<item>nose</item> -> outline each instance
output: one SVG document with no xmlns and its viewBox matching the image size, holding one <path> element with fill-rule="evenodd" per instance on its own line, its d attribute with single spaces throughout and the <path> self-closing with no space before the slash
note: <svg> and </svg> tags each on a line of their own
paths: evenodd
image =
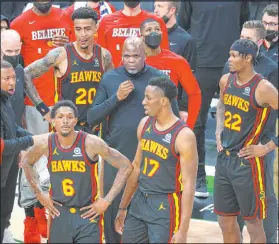
<svg viewBox="0 0 279 244">
<path fill-rule="evenodd" d="M 144 98 L 142 102 L 142 105 L 146 105 L 146 98 Z"/>
</svg>

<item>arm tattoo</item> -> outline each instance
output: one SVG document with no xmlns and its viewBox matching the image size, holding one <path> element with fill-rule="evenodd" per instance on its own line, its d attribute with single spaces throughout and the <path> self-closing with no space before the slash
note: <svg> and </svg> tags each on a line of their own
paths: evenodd
<svg viewBox="0 0 279 244">
<path fill-rule="evenodd" d="M 113 63 L 112 62 L 112 57 L 109 51 L 103 48 L 103 63 L 104 71 L 106 72 L 113 69 L 114 67 Z"/>
<path fill-rule="evenodd" d="M 32 102 L 35 106 L 42 101 L 37 91 L 35 85 L 34 87 L 33 79 L 39 77 L 48 71 L 50 67 L 54 65 L 56 62 L 62 50 L 62 48 L 56 48 L 52 50 L 45 56 L 45 57 L 34 62 L 28 66 L 24 69 L 25 73 L 25 85 L 24 83 L 25 91 L 26 93 Z"/>
<path fill-rule="evenodd" d="M 219 99 L 218 103 L 217 103 L 216 120 L 216 134 L 222 132 L 224 128 L 224 123 L 225 117 L 224 112 L 225 114 L 225 106 L 223 102 Z"/>
</svg>

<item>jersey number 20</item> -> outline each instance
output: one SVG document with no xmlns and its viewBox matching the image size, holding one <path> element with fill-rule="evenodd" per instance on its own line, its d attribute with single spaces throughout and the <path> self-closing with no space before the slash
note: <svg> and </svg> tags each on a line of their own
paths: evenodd
<svg viewBox="0 0 279 244">
<path fill-rule="evenodd" d="M 77 89 L 76 93 L 78 96 L 76 98 L 76 105 L 83 105 L 92 104 L 93 102 L 93 98 L 95 97 L 96 93 L 96 88 L 91 88 L 88 90 L 84 88 L 81 88 Z"/>
<path fill-rule="evenodd" d="M 62 188 L 64 195 L 70 197 L 68 196 L 73 196 L 75 194 L 75 190 L 73 186 L 74 182 L 74 181 L 68 178 L 67 178 L 63 180 L 62 183 Z"/>
<path fill-rule="evenodd" d="M 156 173 L 160 166 L 159 162 L 155 160 L 146 158 L 145 157 L 144 162 L 143 174 L 148 176 L 149 177 L 155 176 L 153 175 Z M 150 173 L 147 173 L 147 169 L 149 165 L 152 167 L 150 171 L 148 172 Z"/>
</svg>

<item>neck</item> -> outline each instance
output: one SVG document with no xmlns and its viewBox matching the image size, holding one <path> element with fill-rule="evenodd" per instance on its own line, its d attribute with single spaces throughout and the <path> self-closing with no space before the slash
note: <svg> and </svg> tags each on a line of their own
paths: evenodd
<svg viewBox="0 0 279 244">
<path fill-rule="evenodd" d="M 89 44 L 88 48 L 85 49 L 81 48 L 78 44 L 77 46 L 77 42 L 74 42 L 74 45 L 79 54 L 83 56 L 86 59 L 87 56 L 91 56 L 89 58 L 92 56 L 93 52 L 93 47 L 94 43 L 90 44 Z"/>
<path fill-rule="evenodd" d="M 99 2 L 96 2 L 88 1 L 87 4 L 88 7 L 95 8 L 99 7 Z"/>
<path fill-rule="evenodd" d="M 166 24 L 166 27 L 169 29 L 173 27 L 177 22 L 176 20 L 176 16 L 174 14 Z"/>
<path fill-rule="evenodd" d="M 127 7 L 124 3 L 124 8 L 122 12 L 123 12 L 124 15 L 129 16 L 134 16 L 138 15 L 141 11 L 140 4 L 138 6 L 134 8 L 131 8 Z"/>
<path fill-rule="evenodd" d="M 49 14 L 51 10 L 51 7 L 48 12 L 44 13 L 40 12 L 36 7 L 33 7 L 32 10 L 35 14 L 41 16 L 45 16 L 49 15 Z"/>
<path fill-rule="evenodd" d="M 160 54 L 161 52 L 161 50 L 160 45 L 158 48 L 154 49 L 153 49 L 149 47 L 145 44 L 145 52 L 147 57 L 150 56 L 156 56 Z"/>
<path fill-rule="evenodd" d="M 165 130 L 169 128 L 177 119 L 177 118 L 174 114 L 170 105 L 169 108 L 163 109 L 160 112 L 158 116 L 156 116 L 156 122 L 159 127 L 162 127 L 159 129 Z"/>
<path fill-rule="evenodd" d="M 62 148 L 66 149 L 71 147 L 76 139 L 78 134 L 78 132 L 74 131 L 73 131 L 66 137 L 65 137 L 61 135 L 58 133 L 57 132 L 57 136 L 59 143 L 62 147 Z"/>
<path fill-rule="evenodd" d="M 247 83 L 253 78 L 256 73 L 253 68 L 252 66 L 251 68 L 244 70 L 238 73 L 237 74 L 238 80 L 237 78 L 238 82 L 238 83 L 242 84 L 246 84 Z"/>
</svg>

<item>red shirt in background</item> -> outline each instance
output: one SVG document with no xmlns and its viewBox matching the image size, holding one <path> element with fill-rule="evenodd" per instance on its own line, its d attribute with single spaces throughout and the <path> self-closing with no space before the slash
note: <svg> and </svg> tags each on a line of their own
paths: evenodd
<svg viewBox="0 0 279 244">
<path fill-rule="evenodd" d="M 169 76 L 171 80 L 175 83 L 176 87 L 180 83 L 183 88 L 188 96 L 189 101 L 188 104 L 188 116 L 187 123 L 189 127 L 193 129 L 195 124 L 198 117 L 199 112 L 201 104 L 201 93 L 200 88 L 197 81 L 192 72 L 189 64 L 184 58 L 177 54 L 168 50 L 162 49 L 161 53 L 156 56 L 150 56 L 146 57 L 146 64 L 147 64 L 162 71 L 165 74 Z"/>
<path fill-rule="evenodd" d="M 63 13 L 66 20 L 71 27 L 71 31 L 73 35 L 71 38 L 73 42 L 74 41 L 76 40 L 74 33 L 74 29 L 72 19 L 72 15 L 75 9 L 76 8 L 84 6 L 86 6 L 86 2 L 85 1 L 83 5 L 81 2 L 76 2 L 64 10 Z M 112 13 L 116 11 L 113 5 L 107 2 L 106 2 Z M 96 11 L 98 15 L 98 19 L 100 20 L 100 6 L 97 7 L 92 9 Z M 97 34 L 96 32 L 96 37 L 94 38 L 97 38 Z"/>
<path fill-rule="evenodd" d="M 163 20 L 157 17 L 153 14 L 143 10 L 136 16 L 127 16 L 122 13 L 123 9 L 112 14 L 103 17 L 99 24 L 98 33 L 97 43 L 103 47 L 109 50 L 112 56 L 113 62 L 115 67 L 118 67 L 121 61 L 122 53 L 122 47 L 126 38 L 132 36 L 140 36 L 140 26 L 143 21 L 147 19 L 151 18 L 159 22 L 161 27 L 162 33 L 162 38 L 161 47 L 165 49 L 169 49 L 168 34 L 166 26 Z"/>
<path fill-rule="evenodd" d="M 32 9 L 28 10 L 17 17 L 11 24 L 11 28 L 17 31 L 21 37 L 22 42 L 22 48 L 21 53 L 23 57 L 25 66 L 27 66 L 35 61 L 44 57 L 51 49 L 55 48 L 52 44 L 52 37 L 55 35 L 65 35 L 70 37 L 70 28 L 65 20 L 64 22 L 62 15 L 62 10 L 58 8 L 52 7 L 48 16 L 40 16 L 35 14 Z M 54 103 L 55 85 L 54 70 L 52 67 L 50 70 L 41 76 L 33 80 L 35 86 L 41 98 L 47 106 L 53 106 L 55 102 Z M 25 104 L 30 106 L 34 106 L 27 95 L 25 99 Z"/>
</svg>

